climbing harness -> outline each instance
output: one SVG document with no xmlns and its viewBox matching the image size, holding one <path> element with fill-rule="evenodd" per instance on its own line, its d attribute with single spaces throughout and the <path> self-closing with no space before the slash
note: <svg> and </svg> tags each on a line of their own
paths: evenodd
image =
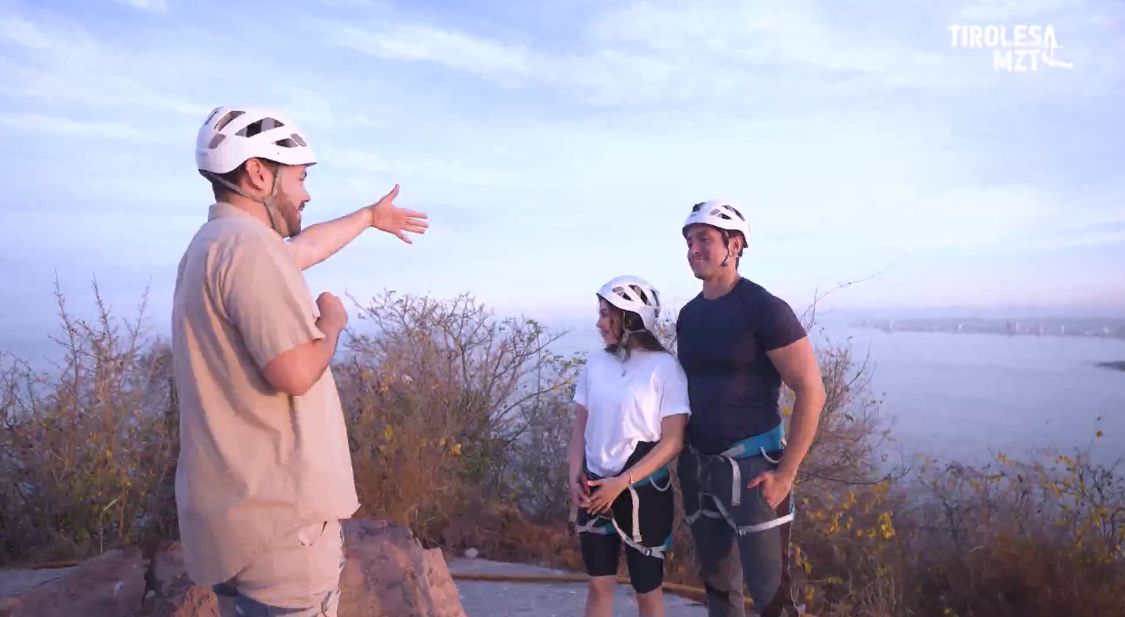
<svg viewBox="0 0 1125 617">
<path fill-rule="evenodd" d="M 685 522 L 691 527 L 700 517 L 721 518 L 726 521 L 739 536 L 743 536 L 768 530 L 790 522 L 794 519 L 796 510 L 792 498 L 790 502 L 790 512 L 772 520 L 757 524 L 740 526 L 733 518 L 718 496 L 704 490 L 704 464 L 719 460 L 727 461 L 732 471 L 731 496 L 731 508 L 741 506 L 743 482 L 738 460 L 761 456 L 776 465 L 779 461 L 770 457 L 769 453 L 783 450 L 786 444 L 783 424 L 779 423 L 773 430 L 738 441 L 735 445 L 719 454 L 711 455 L 701 453 L 689 444 L 684 453 L 694 457 L 698 498 L 698 510 L 685 517 Z M 705 498 L 710 498 L 716 509 L 710 510 L 704 507 Z"/>
<path fill-rule="evenodd" d="M 640 498 L 636 488 L 650 484 L 659 492 L 670 490 L 672 483 L 671 475 L 667 467 L 663 467 L 643 479 L 628 486 L 632 507 L 632 535 L 626 534 L 617 522 L 611 508 L 608 514 L 599 514 L 581 525 L 577 525 L 577 509 L 572 509 L 570 522 L 575 525 L 576 534 L 587 533 L 599 535 L 609 535 L 616 532 L 625 543 L 645 556 L 663 559 L 665 552 L 671 548 L 673 536 L 671 531 L 662 545 L 651 547 L 643 545 L 640 530 Z M 587 470 L 587 476 L 593 479 L 601 479 Z M 657 483 L 660 479 L 665 481 L 663 486 Z"/>
</svg>

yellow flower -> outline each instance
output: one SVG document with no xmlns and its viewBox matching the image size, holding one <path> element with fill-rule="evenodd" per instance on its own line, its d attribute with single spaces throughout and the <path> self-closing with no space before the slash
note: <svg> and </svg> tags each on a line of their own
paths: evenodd
<svg viewBox="0 0 1125 617">
<path fill-rule="evenodd" d="M 888 540 L 895 536 L 895 530 L 891 516 L 889 512 L 883 512 L 879 518 L 879 527 L 884 538 Z"/>
</svg>

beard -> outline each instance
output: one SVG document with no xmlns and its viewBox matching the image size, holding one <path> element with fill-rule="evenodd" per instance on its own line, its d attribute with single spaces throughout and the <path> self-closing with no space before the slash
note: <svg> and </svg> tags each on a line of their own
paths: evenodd
<svg viewBox="0 0 1125 617">
<path fill-rule="evenodd" d="M 267 210 L 272 210 L 271 215 L 279 219 L 275 224 L 275 228 L 279 223 L 283 228 L 274 229 L 284 238 L 294 238 L 302 231 L 302 215 L 300 209 L 302 205 L 283 193 L 279 193 L 272 201 L 272 207 L 267 206 Z"/>
</svg>

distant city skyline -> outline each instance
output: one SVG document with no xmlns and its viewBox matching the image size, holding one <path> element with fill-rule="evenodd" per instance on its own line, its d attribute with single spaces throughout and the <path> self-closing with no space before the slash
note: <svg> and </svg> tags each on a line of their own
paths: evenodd
<svg viewBox="0 0 1125 617">
<path fill-rule="evenodd" d="M 830 296 L 825 310 L 913 313 L 1121 315 L 1125 310 L 1125 145 L 1111 119 L 1120 117 L 1125 8 L 1121 3 L 1062 0 L 841 5 L 822 2 L 603 3 L 587 0 L 519 5 L 491 0 L 467 9 L 459 3 L 327 0 L 283 6 L 255 0 L 233 7 L 213 1 L 137 0 L 43 3 L 0 0 L 0 163 L 5 171 L 5 194 L 0 216 L 0 301 L 6 309 L 0 337 L 34 338 L 54 328 L 53 278 L 57 273 L 75 311 L 88 312 L 93 275 L 119 314 L 129 314 L 148 283 L 153 326 L 166 329 L 177 261 L 204 217 L 212 195 L 191 160 L 196 130 L 212 107 L 229 103 L 277 107 L 301 125 L 321 162 L 310 170 L 306 226 L 367 205 L 400 182 L 399 204 L 429 212 L 432 228 L 411 247 L 373 230 L 307 276 L 311 289 L 368 298 L 386 288 L 446 298 L 468 291 L 499 312 L 569 322 L 593 311 L 593 290 L 624 272 L 646 277 L 678 306 L 699 291 L 687 267 L 679 227 L 693 202 L 722 197 L 741 206 L 753 229 L 742 272 L 803 311 L 814 296 L 843 282 L 878 276 Z M 1050 24 L 1071 69 L 1016 73 L 994 70 L 989 50 L 951 47 L 950 25 Z"/>
</svg>

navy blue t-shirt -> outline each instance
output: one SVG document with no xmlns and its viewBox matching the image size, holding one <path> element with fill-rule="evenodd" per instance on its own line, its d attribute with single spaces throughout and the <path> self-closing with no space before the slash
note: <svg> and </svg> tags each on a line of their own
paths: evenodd
<svg viewBox="0 0 1125 617">
<path fill-rule="evenodd" d="M 709 301 L 699 294 L 684 306 L 677 319 L 677 337 L 678 355 L 688 380 L 689 399 L 692 413 L 687 427 L 687 441 L 703 453 L 713 454 L 722 452 L 738 441 L 775 428 L 781 420 L 778 403 L 782 379 L 765 352 L 790 344 L 807 335 L 804 328 L 788 304 L 746 278 L 741 278 L 730 293 Z"/>
</svg>

